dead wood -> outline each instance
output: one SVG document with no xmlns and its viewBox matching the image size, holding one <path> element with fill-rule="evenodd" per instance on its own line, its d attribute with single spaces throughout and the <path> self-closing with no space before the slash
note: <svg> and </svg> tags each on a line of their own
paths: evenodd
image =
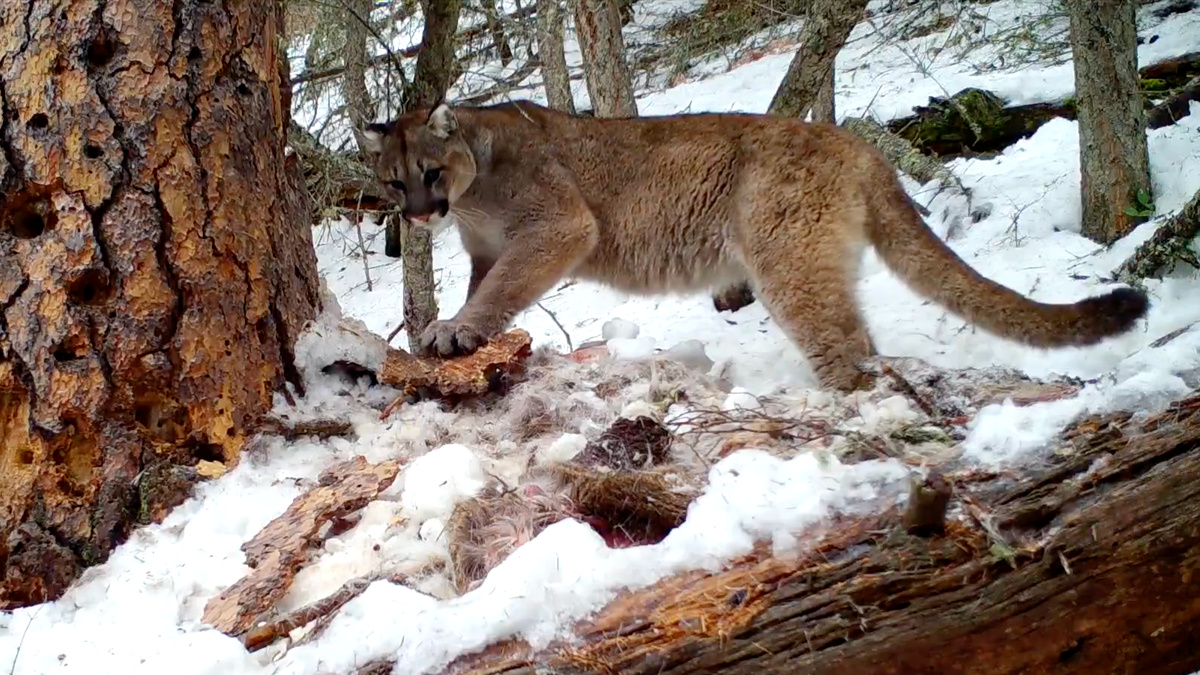
<svg viewBox="0 0 1200 675">
<path fill-rule="evenodd" d="M 1200 101 L 1200 76 L 1192 78 L 1188 83 L 1165 100 L 1156 105 L 1146 113 L 1148 129 L 1156 129 L 1171 125 L 1189 114 L 1190 104 L 1194 101 Z"/>
<path fill-rule="evenodd" d="M 242 641 L 249 652 L 257 651 L 286 635 L 297 628 L 317 622 L 330 616 L 351 600 L 359 596 L 376 580 L 385 579 L 397 584 L 405 584 L 406 578 L 401 575 L 363 577 L 352 579 L 346 582 L 334 593 L 304 606 L 284 616 L 255 626 L 242 635 Z"/>
<path fill-rule="evenodd" d="M 525 330 L 515 329 L 495 337 L 474 353 L 453 359 L 421 358 L 399 349 L 389 348 L 385 362 L 377 375 L 379 382 L 402 391 L 402 395 L 382 412 L 385 419 L 401 402 L 432 398 L 438 398 L 453 401 L 504 390 L 522 374 L 524 361 L 530 356 L 532 339 Z"/>
<path fill-rule="evenodd" d="M 944 186 L 953 188 L 966 195 L 970 194 L 957 178 L 939 161 L 924 154 L 908 139 L 869 119 L 863 118 L 851 118 L 843 121 L 843 126 L 866 140 L 880 150 L 888 160 L 900 170 L 923 184 L 937 179 Z"/>
<path fill-rule="evenodd" d="M 772 558 L 766 545 L 717 574 L 697 572 L 666 579 L 653 587 L 626 593 L 574 631 L 579 641 L 536 651 L 515 640 L 497 644 L 484 653 L 462 658 L 443 671 L 448 674 L 697 673 L 930 674 L 1125 673 L 1175 675 L 1199 670 L 1200 598 L 1200 396 L 1191 397 L 1136 425 L 1127 413 L 1085 418 L 1064 433 L 1056 453 L 1011 475 L 966 470 L 946 474 L 965 515 L 948 521 L 944 534 L 927 539 L 905 535 L 898 508 L 877 517 L 836 522 L 814 541 L 810 554 L 790 559 Z"/>
<path fill-rule="evenodd" d="M 252 572 L 209 601 L 203 613 L 203 622 L 227 634 L 235 636 L 243 634 L 261 620 L 287 591 L 297 573 L 306 561 L 313 547 L 320 543 L 326 523 L 361 509 L 392 483 L 400 470 L 401 462 L 395 460 L 372 465 L 361 456 L 326 469 L 319 477 L 317 486 L 298 496 L 283 514 L 273 520 L 250 541 L 241 546 Z"/>
<path fill-rule="evenodd" d="M 1184 262 L 1200 270 L 1200 262 L 1191 246 L 1200 233 L 1200 191 L 1197 191 L 1181 210 L 1170 217 L 1155 231 L 1154 235 L 1141 244 L 1135 251 L 1114 273 L 1119 280 L 1126 283 L 1132 283 L 1170 271 L 1177 262 Z"/>
<path fill-rule="evenodd" d="M 1200 74 L 1200 52 L 1190 52 L 1185 54 L 1158 62 L 1139 69 L 1139 78 L 1143 80 L 1150 79 L 1178 79 L 1181 75 L 1185 76 Z"/>
<path fill-rule="evenodd" d="M 259 432 L 263 434 L 280 436 L 286 440 L 291 441 L 310 436 L 322 439 L 341 436 L 348 436 L 353 434 L 353 424 L 347 420 L 337 419 L 319 419 L 315 420 L 289 421 L 268 415 L 259 427 Z"/>
<path fill-rule="evenodd" d="M 1001 151 L 1019 140 L 1032 136 L 1042 125 L 1057 117 L 1074 120 L 1077 113 L 1073 105 L 1064 103 L 1041 103 L 1013 106 L 1005 106 L 1003 101 L 989 92 L 968 88 L 948 97 L 931 97 L 928 106 L 915 106 L 913 115 L 894 119 L 887 123 L 887 129 L 908 141 L 921 153 L 934 155 L 941 161 L 957 157 L 986 156 Z"/>
<path fill-rule="evenodd" d="M 971 105 L 951 105 L 965 94 L 980 93 L 991 96 L 990 92 L 966 89 L 948 98 L 931 97 L 929 105 L 914 108 L 914 114 L 889 121 L 886 128 L 913 144 L 920 152 L 932 154 L 943 160 L 961 156 L 986 156 L 1000 151 L 1021 139 L 1030 137 L 1044 124 L 1057 117 L 1073 121 L 1077 119 L 1077 99 L 1012 106 L 1004 106 L 1001 100 L 982 116 L 975 114 L 981 111 Z M 1189 103 L 1200 98 L 1200 52 L 1194 52 L 1139 68 L 1138 75 L 1141 82 L 1176 83 L 1169 86 L 1169 95 L 1146 111 L 1147 127 L 1153 129 L 1171 125 L 1187 114 Z M 1166 92 L 1149 90 L 1145 97 L 1147 105 Z M 964 110 L 970 110 L 972 118 L 967 120 L 962 114 Z"/>
</svg>

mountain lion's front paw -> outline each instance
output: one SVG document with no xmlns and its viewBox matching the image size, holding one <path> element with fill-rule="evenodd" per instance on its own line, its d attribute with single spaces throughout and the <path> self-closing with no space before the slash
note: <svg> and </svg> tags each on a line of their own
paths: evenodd
<svg viewBox="0 0 1200 675">
<path fill-rule="evenodd" d="M 444 358 L 473 353 L 487 341 L 485 334 L 474 326 L 470 324 L 453 320 L 439 320 L 431 323 L 422 334 L 419 343 L 419 348 L 422 355 L 431 356 L 439 356 Z"/>
</svg>

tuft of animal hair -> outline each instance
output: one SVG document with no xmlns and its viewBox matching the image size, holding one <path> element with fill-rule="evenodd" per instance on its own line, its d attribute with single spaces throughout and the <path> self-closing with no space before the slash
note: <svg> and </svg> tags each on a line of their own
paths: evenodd
<svg viewBox="0 0 1200 675">
<path fill-rule="evenodd" d="M 445 528 L 450 560 L 451 583 L 459 594 L 468 592 L 482 581 L 490 570 L 501 563 L 518 547 L 534 538 L 550 524 L 577 515 L 567 497 L 544 489 L 534 482 L 517 490 L 491 494 L 464 501 L 457 505 L 448 520 Z"/>
<path fill-rule="evenodd" d="M 700 492 L 701 476 L 690 475 L 691 480 L 684 479 L 686 474 L 669 467 L 645 470 L 609 470 L 570 462 L 552 467 L 551 472 L 562 485 L 575 508 L 592 527 L 614 548 L 658 543 L 685 521 L 689 504 Z"/>
</svg>

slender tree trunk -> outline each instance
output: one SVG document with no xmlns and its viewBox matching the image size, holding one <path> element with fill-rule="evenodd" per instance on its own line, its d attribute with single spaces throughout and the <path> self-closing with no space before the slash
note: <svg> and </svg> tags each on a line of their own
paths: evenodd
<svg viewBox="0 0 1200 675">
<path fill-rule="evenodd" d="M 376 0 L 343 0 L 343 17 L 346 40 L 344 52 L 345 71 L 343 75 L 342 86 L 343 97 L 347 107 L 347 113 L 354 128 L 361 129 L 368 123 L 375 121 L 376 111 L 366 85 L 366 73 L 368 65 L 368 44 L 371 37 L 367 24 Z"/>
<path fill-rule="evenodd" d="M 0 610 L 55 599 L 88 566 L 104 561 L 138 521 L 157 520 L 187 496 L 193 482 L 235 463 L 246 440 L 288 380 L 302 390 L 292 351 L 296 336 L 319 307 L 318 276 L 310 229 L 308 199 L 295 155 L 284 155 L 289 116 L 278 54 L 282 17 L 279 4 L 239 0 L 148 3 L 129 0 L 75 0 L 53 3 L 20 0 L 0 6 L 0 173 L 0 493 Z"/>
<path fill-rule="evenodd" d="M 536 10 L 538 53 L 541 65 L 548 106 L 574 115 L 575 108 L 570 86 L 569 74 L 565 59 L 563 41 L 564 24 L 561 0 L 537 0 Z"/>
<path fill-rule="evenodd" d="M 461 0 L 422 0 L 424 27 L 421 50 L 418 56 L 413 81 L 405 97 L 404 105 L 406 110 L 434 105 L 445 93 L 451 83 L 455 59 L 455 39 L 461 8 Z M 411 349 L 415 349 L 417 340 L 424 329 L 437 318 L 438 310 L 432 258 L 432 237 L 427 229 L 410 227 L 406 221 L 402 228 L 402 249 L 404 288 L 404 313 L 405 329 Z"/>
<path fill-rule="evenodd" d="M 616 0 L 573 0 L 577 35 L 581 46 L 586 82 L 593 108 L 597 117 L 633 117 L 638 115 L 630 71 L 625 60 L 620 18 Z"/>
<path fill-rule="evenodd" d="M 1065 4 L 1070 15 L 1070 34 L 1075 75 L 1080 151 L 1082 194 L 1082 234 L 1097 242 L 1110 243 L 1126 234 L 1146 218 L 1125 213 L 1127 208 L 1136 205 L 1139 190 L 1151 194 L 1145 118 L 1137 70 L 1136 0 L 1067 0 Z"/>
<path fill-rule="evenodd" d="M 480 0 L 485 16 L 486 25 L 502 65 L 506 66 L 513 60 L 513 53 L 498 11 L 495 0 Z"/>
<path fill-rule="evenodd" d="M 769 113 L 792 117 L 804 117 L 811 109 L 814 113 L 814 121 L 834 122 L 834 67 L 836 58 L 852 30 L 862 19 L 866 6 L 866 0 L 814 0 L 810 6 L 801 32 L 800 45 L 769 106 Z"/>
</svg>

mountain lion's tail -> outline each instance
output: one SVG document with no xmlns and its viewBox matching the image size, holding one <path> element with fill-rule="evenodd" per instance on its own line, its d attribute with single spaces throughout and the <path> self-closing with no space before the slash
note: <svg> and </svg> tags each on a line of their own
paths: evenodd
<svg viewBox="0 0 1200 675">
<path fill-rule="evenodd" d="M 876 187 L 869 197 L 873 205 L 870 222 L 866 225 L 868 238 L 886 264 L 918 293 L 941 304 L 967 321 L 995 334 L 1037 347 L 1087 346 L 1129 330 L 1150 308 L 1145 293 L 1132 288 L 1123 288 L 1068 304 L 1050 304 L 1034 301 L 977 273 L 926 226 L 915 206 L 899 182 L 886 188 Z"/>
</svg>

